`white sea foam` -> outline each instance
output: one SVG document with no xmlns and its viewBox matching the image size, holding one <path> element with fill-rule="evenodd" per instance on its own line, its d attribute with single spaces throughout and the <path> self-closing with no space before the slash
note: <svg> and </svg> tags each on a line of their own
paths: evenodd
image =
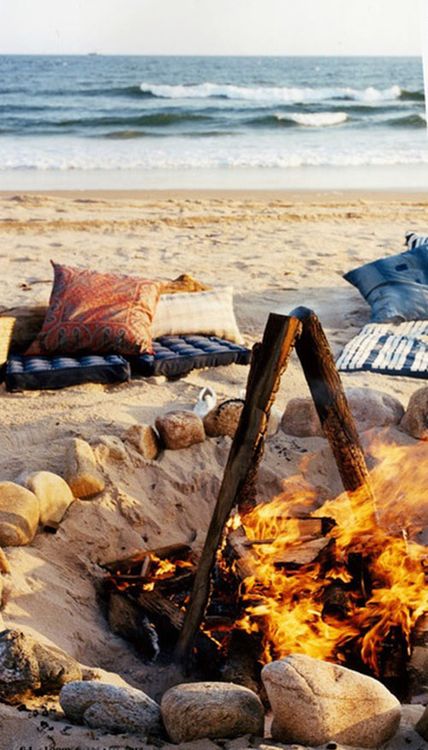
<svg viewBox="0 0 428 750">
<path fill-rule="evenodd" d="M 306 87 L 248 87 L 208 82 L 196 85 L 160 85 L 143 82 L 140 87 L 143 93 L 150 94 L 157 97 L 171 99 L 201 99 L 215 97 L 223 97 L 228 99 L 261 102 L 301 103 L 310 102 L 317 102 L 334 99 L 346 99 L 363 102 L 378 102 L 398 99 L 401 94 L 401 89 L 397 84 L 385 89 L 378 89 L 370 86 L 364 89 L 356 89 L 349 87 L 322 87 L 318 88 Z"/>
<path fill-rule="evenodd" d="M 411 146 L 405 130 L 399 140 L 385 140 L 369 143 L 364 140 L 351 140 L 345 130 L 332 132 L 326 141 L 319 142 L 316 129 L 307 131 L 308 138 L 303 141 L 297 134 L 284 138 L 282 132 L 276 136 L 250 136 L 237 139 L 229 136 L 203 139 L 168 138 L 160 144 L 159 140 L 147 138 L 144 142 L 124 140 L 115 142 L 115 148 L 107 141 L 63 137 L 54 139 L 47 137 L 14 139 L 0 138 L 0 170 L 54 170 L 58 171 L 81 170 L 122 170 L 145 169 L 159 171 L 163 169 L 246 168 L 287 168 L 308 166 L 325 167 L 408 165 L 428 164 L 428 144 L 422 132 Z"/>
<path fill-rule="evenodd" d="M 339 112 L 331 113 L 328 112 L 324 113 L 294 113 L 286 114 L 280 113 L 276 114 L 276 118 L 280 121 L 290 120 L 300 125 L 307 127 L 325 127 L 337 125 L 343 123 L 348 119 L 348 115 L 343 112 Z"/>
</svg>

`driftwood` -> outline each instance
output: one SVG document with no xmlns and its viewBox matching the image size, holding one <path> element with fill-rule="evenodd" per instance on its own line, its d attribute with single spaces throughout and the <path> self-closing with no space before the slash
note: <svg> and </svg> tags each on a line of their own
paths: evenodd
<svg viewBox="0 0 428 750">
<path fill-rule="evenodd" d="M 300 321 L 271 313 L 266 327 L 262 343 L 254 348 L 251 366 L 247 384 L 246 397 L 239 424 L 233 440 L 217 502 L 215 507 L 198 567 L 192 592 L 190 604 L 187 610 L 184 625 L 176 648 L 176 658 L 183 663 L 187 662 L 196 633 L 201 623 L 209 597 L 211 573 L 225 524 L 233 507 L 238 502 L 252 469 L 258 465 L 262 452 L 264 439 L 271 407 L 296 336 L 300 329 Z"/>
<path fill-rule="evenodd" d="M 336 368 L 331 350 L 318 318 L 310 309 L 299 307 L 292 311 L 291 315 L 302 322 L 302 333 L 296 341 L 296 352 L 299 358 L 319 416 L 322 427 L 331 447 L 345 490 L 350 493 L 350 500 L 359 506 L 363 502 L 369 510 L 372 523 L 376 525 L 375 499 L 371 489 L 369 475 L 356 427 L 348 405 L 339 374 Z M 358 499 L 352 494 L 359 491 Z"/>
</svg>

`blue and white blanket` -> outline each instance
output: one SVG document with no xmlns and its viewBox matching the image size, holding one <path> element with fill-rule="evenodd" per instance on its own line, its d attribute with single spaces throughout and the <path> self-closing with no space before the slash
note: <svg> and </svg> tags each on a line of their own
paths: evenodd
<svg viewBox="0 0 428 750">
<path fill-rule="evenodd" d="M 347 344 L 337 360 L 337 366 L 340 371 L 347 372 L 365 370 L 385 374 L 407 376 L 422 378 L 428 378 L 428 320 L 423 321 L 411 321 L 398 324 L 386 323 L 379 324 L 375 323 L 366 325 L 359 334 Z"/>
</svg>

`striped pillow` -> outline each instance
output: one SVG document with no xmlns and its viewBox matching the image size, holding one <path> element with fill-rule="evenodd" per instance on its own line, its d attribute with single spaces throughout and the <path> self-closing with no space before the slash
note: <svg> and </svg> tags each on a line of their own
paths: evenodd
<svg viewBox="0 0 428 750">
<path fill-rule="evenodd" d="M 197 334 L 212 335 L 238 343 L 242 343 L 242 337 L 236 321 L 233 305 L 233 287 L 229 287 L 222 289 L 215 289 L 211 291 L 187 293 L 181 293 L 161 295 L 152 324 L 152 332 L 153 338 L 170 335 Z"/>
</svg>

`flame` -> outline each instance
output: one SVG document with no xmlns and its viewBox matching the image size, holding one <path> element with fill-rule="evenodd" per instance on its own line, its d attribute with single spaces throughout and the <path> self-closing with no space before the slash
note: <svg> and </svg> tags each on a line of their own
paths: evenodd
<svg viewBox="0 0 428 750">
<path fill-rule="evenodd" d="M 371 473 L 371 481 L 376 502 L 375 519 L 364 488 L 350 496 L 345 494 L 326 502 L 309 516 L 313 519 L 331 517 L 337 524 L 327 535 L 322 551 L 307 561 L 301 556 L 308 548 L 308 535 L 304 536 L 299 518 L 291 518 L 297 508 L 314 507 L 315 491 L 301 484 L 297 492 L 287 491 L 271 502 L 256 507 L 241 520 L 249 543 L 248 550 L 253 571 L 243 582 L 245 613 L 237 625 L 248 632 L 258 632 L 262 635 L 265 662 L 297 651 L 323 660 L 344 661 L 350 645 L 358 652 L 363 663 L 376 675 L 381 674 L 384 643 L 398 634 L 405 648 L 410 653 L 412 631 L 417 621 L 428 609 L 428 590 L 425 584 L 424 564 L 427 556 L 426 548 L 415 539 L 428 521 L 428 490 L 426 476 L 428 461 L 428 444 L 422 443 L 413 446 L 374 445 L 370 452 L 376 464 Z M 309 552 L 317 544 L 309 541 Z M 329 596 L 333 598 L 333 607 L 328 606 Z M 292 565 L 293 559 L 304 563 Z"/>
</svg>

